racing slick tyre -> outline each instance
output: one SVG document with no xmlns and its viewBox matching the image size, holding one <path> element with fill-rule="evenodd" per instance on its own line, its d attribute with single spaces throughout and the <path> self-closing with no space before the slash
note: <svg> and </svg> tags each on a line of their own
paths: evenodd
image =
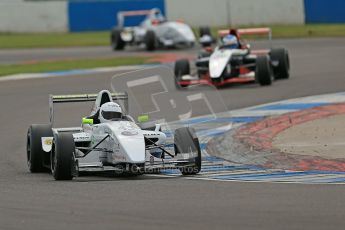
<svg viewBox="0 0 345 230">
<path fill-rule="evenodd" d="M 122 40 L 121 35 L 121 30 L 116 28 L 112 30 L 111 37 L 111 44 L 112 48 L 114 51 L 117 50 L 123 50 L 125 46 L 126 42 Z"/>
<path fill-rule="evenodd" d="M 255 76 L 256 80 L 259 84 L 263 86 L 270 85 L 272 84 L 272 77 L 273 79 L 272 73 L 273 75 L 272 71 L 268 56 L 258 56 L 256 60 L 256 65 Z"/>
<path fill-rule="evenodd" d="M 205 35 L 207 35 L 211 36 L 211 31 L 209 27 L 207 27 L 203 26 L 205 27 L 200 27 L 199 30 L 199 36 L 201 37 Z"/>
<path fill-rule="evenodd" d="M 60 133 L 55 136 L 51 153 L 51 169 L 53 177 L 57 180 L 71 180 L 73 177 L 73 171 L 75 167 L 74 162 L 75 143 L 73 137 L 71 133 Z"/>
<path fill-rule="evenodd" d="M 204 48 L 205 47 L 211 46 L 214 41 L 214 38 L 212 36 L 211 31 L 209 27 L 200 27 L 199 30 L 199 38 L 201 38 L 206 35 L 208 35 L 211 39 L 211 41 L 209 42 L 204 42 L 201 44 Z"/>
<path fill-rule="evenodd" d="M 290 65 L 288 52 L 287 50 L 283 48 L 278 48 L 280 49 L 272 49 L 270 52 L 270 56 L 273 68 L 274 78 L 277 79 L 288 79 L 290 74 Z M 275 63 L 275 62 L 277 62 L 276 66 Z"/>
<path fill-rule="evenodd" d="M 201 169 L 201 151 L 199 141 L 197 137 L 193 128 L 187 127 L 183 127 L 175 130 L 174 138 L 174 142 L 175 154 L 177 155 L 182 153 L 186 154 L 187 153 L 192 153 L 196 154 L 195 159 L 195 165 L 193 166 L 183 166 L 179 167 L 179 169 L 183 175 L 193 175 L 199 173 Z"/>
<path fill-rule="evenodd" d="M 188 86 L 189 85 L 181 85 L 177 82 L 179 82 L 182 80 L 182 76 L 186 75 L 190 75 L 190 67 L 189 60 L 187 59 L 180 59 L 182 60 L 177 60 L 175 63 L 174 71 L 175 77 L 175 82 L 176 88 L 184 88 Z"/>
<path fill-rule="evenodd" d="M 146 33 L 145 37 L 145 41 L 146 49 L 147 51 L 151 51 L 155 50 L 156 46 L 156 36 L 154 32 L 155 31 L 149 30 Z"/>
<path fill-rule="evenodd" d="M 41 138 L 44 137 L 51 137 L 53 136 L 52 129 L 51 125 L 39 124 L 34 124 L 29 127 L 27 134 L 27 162 L 30 172 L 35 173 L 40 172 L 44 172 L 45 168 L 43 167 L 44 157 L 45 153 L 42 148 L 42 143 Z"/>
</svg>

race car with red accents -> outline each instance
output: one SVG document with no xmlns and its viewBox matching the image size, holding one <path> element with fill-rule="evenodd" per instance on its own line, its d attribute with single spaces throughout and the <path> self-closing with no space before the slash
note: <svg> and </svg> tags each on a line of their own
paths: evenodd
<svg viewBox="0 0 345 230">
<path fill-rule="evenodd" d="M 288 51 L 284 48 L 272 48 L 272 33 L 270 28 L 248 28 L 244 29 L 238 29 L 222 30 L 218 31 L 219 37 L 219 44 L 216 48 L 206 47 L 199 53 L 197 58 L 194 63 L 196 68 L 196 74 L 191 74 L 190 62 L 186 59 L 176 60 L 174 69 L 176 88 L 184 88 L 191 85 L 197 85 L 204 84 L 219 87 L 229 84 L 256 82 L 263 86 L 267 85 L 271 85 L 273 80 L 284 79 L 288 79 L 290 75 L 290 67 Z M 245 43 L 241 38 L 242 35 L 267 35 L 270 43 L 270 49 L 264 50 L 253 50 L 250 45 Z"/>
</svg>

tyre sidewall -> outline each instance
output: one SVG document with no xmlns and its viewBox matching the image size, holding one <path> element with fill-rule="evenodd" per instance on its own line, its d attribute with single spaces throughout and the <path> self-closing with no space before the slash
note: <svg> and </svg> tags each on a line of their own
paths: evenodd
<svg viewBox="0 0 345 230">
<path fill-rule="evenodd" d="M 186 59 L 182 59 L 175 62 L 174 72 L 175 76 L 175 82 L 176 88 L 180 89 L 181 88 L 185 88 L 188 86 L 186 85 L 181 85 L 177 83 L 182 80 L 182 76 L 185 75 L 190 75 L 190 65 L 188 60 Z"/>
<path fill-rule="evenodd" d="M 273 73 L 271 65 L 269 61 L 269 57 L 267 56 L 258 56 L 256 60 L 256 65 L 255 76 L 256 80 L 259 84 L 263 86 L 270 85 L 272 84 Z"/>
<path fill-rule="evenodd" d="M 72 134 L 65 133 L 61 133 L 56 135 L 55 134 L 54 140 L 53 147 L 51 155 L 51 169 L 53 177 L 57 180 L 71 180 L 73 177 L 74 159 L 75 145 L 74 140 Z"/>
<path fill-rule="evenodd" d="M 197 155 L 195 158 L 195 164 L 197 164 L 193 167 L 181 167 L 180 170 L 182 174 L 187 175 L 193 175 L 198 173 L 201 169 L 201 151 L 198 138 L 195 134 L 195 133 L 194 129 L 186 127 L 184 127 L 176 130 L 174 136 L 174 143 L 175 151 L 176 155 L 177 155 L 182 152 L 188 152 L 192 151 L 197 153 Z"/>
<path fill-rule="evenodd" d="M 122 50 L 124 48 L 125 44 L 126 43 L 122 40 L 121 35 L 121 30 L 116 28 L 115 30 L 114 28 L 111 34 L 111 41 L 112 49 L 115 50 Z"/>
<path fill-rule="evenodd" d="M 33 173 L 38 172 L 43 172 L 46 170 L 43 166 L 44 154 L 50 154 L 45 152 L 44 152 L 42 148 L 42 137 L 49 137 L 53 136 L 52 130 L 50 125 L 36 125 L 36 124 L 30 126 L 27 133 L 27 162 L 29 170 Z"/>
<path fill-rule="evenodd" d="M 288 79 L 290 75 L 290 66 L 289 55 L 287 50 L 282 48 L 278 48 L 280 49 L 275 49 L 271 50 L 270 55 L 271 60 L 272 62 L 276 61 L 279 63 L 278 66 L 273 66 L 274 78 L 277 79 Z"/>
<path fill-rule="evenodd" d="M 148 51 L 154 51 L 156 47 L 156 36 L 154 32 L 155 31 L 149 30 L 146 32 L 145 39 L 145 43 L 147 52 Z"/>
</svg>

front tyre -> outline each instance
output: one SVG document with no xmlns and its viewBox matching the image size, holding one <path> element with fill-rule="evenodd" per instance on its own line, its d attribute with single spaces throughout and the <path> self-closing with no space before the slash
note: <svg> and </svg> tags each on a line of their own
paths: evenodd
<svg viewBox="0 0 345 230">
<path fill-rule="evenodd" d="M 51 137 L 53 136 L 52 129 L 51 125 L 41 124 L 34 124 L 29 127 L 27 134 L 27 162 L 29 170 L 33 173 L 44 172 L 45 170 L 43 166 L 44 156 L 44 154 L 48 154 L 42 150 L 42 142 L 41 138 L 44 137 Z"/>
<path fill-rule="evenodd" d="M 190 67 L 189 60 L 187 59 L 182 59 L 175 62 L 174 72 L 175 76 L 175 82 L 176 88 L 184 88 L 188 86 L 189 85 L 182 85 L 177 82 L 180 82 L 182 80 L 182 76 L 186 75 L 190 75 Z"/>
<path fill-rule="evenodd" d="M 51 154 L 51 169 L 53 177 L 57 180 L 71 180 L 73 177 L 73 171 L 75 168 L 74 159 L 75 147 L 75 143 L 72 134 L 68 133 L 58 133 L 55 137 Z"/>
<path fill-rule="evenodd" d="M 176 155 L 181 154 L 194 154 L 194 162 L 192 162 L 187 166 L 183 166 L 179 167 L 179 169 L 183 175 L 194 175 L 200 172 L 201 168 L 201 151 L 199 141 L 197 137 L 193 128 L 187 127 L 183 127 L 175 130 L 174 139 L 174 143 L 175 153 Z"/>
<path fill-rule="evenodd" d="M 112 48 L 114 51 L 119 50 L 123 50 L 125 46 L 126 42 L 122 40 L 121 34 L 121 30 L 117 28 L 116 28 L 112 30 L 111 35 L 111 44 Z"/>
<path fill-rule="evenodd" d="M 280 49 L 272 49 L 270 52 L 270 58 L 272 63 L 274 75 L 274 78 L 278 80 L 279 79 L 288 79 L 290 75 L 290 68 L 289 55 L 287 50 L 283 48 L 278 48 Z"/>
<path fill-rule="evenodd" d="M 214 41 L 214 38 L 212 37 L 211 30 L 209 27 L 200 27 L 199 30 L 199 40 L 202 46 L 203 47 L 207 47 L 211 46 Z M 205 36 L 207 40 L 203 40 L 203 37 Z"/>
<path fill-rule="evenodd" d="M 202 36 L 207 35 L 212 36 L 210 27 L 204 26 L 203 26 L 199 28 L 199 37 L 204 37 Z"/>
<path fill-rule="evenodd" d="M 149 30 L 146 32 L 145 39 L 145 43 L 147 52 L 148 51 L 154 51 L 156 47 L 156 36 L 154 32 L 155 31 Z"/>
<path fill-rule="evenodd" d="M 257 82 L 262 86 L 264 86 L 271 85 L 272 83 L 273 74 L 272 71 L 268 56 L 258 56 L 256 60 L 256 64 L 255 77 Z"/>
</svg>

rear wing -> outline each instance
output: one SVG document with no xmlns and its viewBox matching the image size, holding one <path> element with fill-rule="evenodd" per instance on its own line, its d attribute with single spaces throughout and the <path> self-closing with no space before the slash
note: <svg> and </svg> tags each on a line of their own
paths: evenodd
<svg viewBox="0 0 345 230">
<path fill-rule="evenodd" d="M 64 103 L 81 102 L 85 102 L 96 101 L 98 94 L 76 94 L 72 95 L 49 95 L 49 113 L 50 123 L 53 124 L 54 120 L 54 104 Z M 125 93 L 112 93 L 110 94 L 113 100 L 114 101 L 118 102 L 122 106 L 125 111 L 125 113 L 128 113 L 128 96 L 127 92 L 123 92 Z"/>
<path fill-rule="evenodd" d="M 122 28 L 124 25 L 124 21 L 125 17 L 136 16 L 146 16 L 151 14 L 152 10 L 139 10 L 137 11 L 122 11 L 118 12 L 117 17 L 118 27 Z"/>
<path fill-rule="evenodd" d="M 218 33 L 219 37 L 221 38 L 231 33 L 230 32 L 230 31 L 234 32 L 237 37 L 239 38 L 243 35 L 247 35 L 251 36 L 260 35 L 264 36 L 267 35 L 270 45 L 271 48 L 272 46 L 272 32 L 271 28 L 265 27 L 261 28 L 245 28 L 235 29 L 219 30 Z"/>
</svg>

